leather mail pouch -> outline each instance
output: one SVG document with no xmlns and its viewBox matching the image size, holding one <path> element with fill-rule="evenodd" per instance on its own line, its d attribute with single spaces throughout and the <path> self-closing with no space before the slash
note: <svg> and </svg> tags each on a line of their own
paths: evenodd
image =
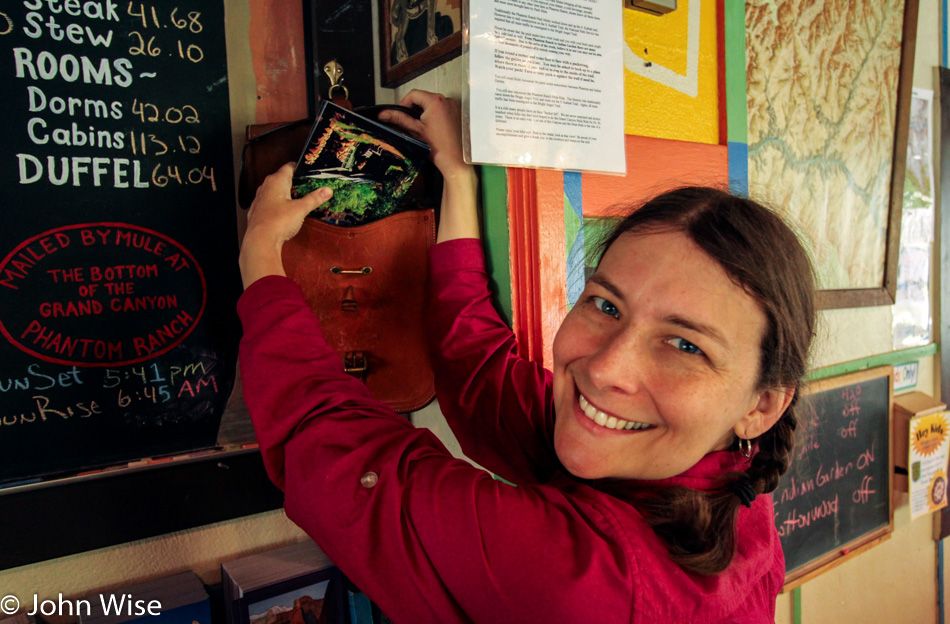
<svg viewBox="0 0 950 624">
<path fill-rule="evenodd" d="M 339 353 L 347 371 L 365 382 L 372 396 L 401 412 L 416 411 L 434 398 L 434 378 L 426 340 L 423 313 L 428 265 L 428 249 L 435 243 L 435 216 L 431 209 L 400 212 L 368 224 L 354 227 L 339 227 L 308 217 L 298 235 L 283 245 L 283 263 L 288 276 L 302 288 L 306 301 L 319 319 L 328 344 Z"/>
</svg>

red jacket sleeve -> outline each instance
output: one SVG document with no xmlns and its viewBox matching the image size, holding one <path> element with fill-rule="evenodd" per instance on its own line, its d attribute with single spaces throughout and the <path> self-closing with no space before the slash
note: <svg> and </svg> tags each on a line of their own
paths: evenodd
<svg viewBox="0 0 950 624">
<path fill-rule="evenodd" d="M 440 407 L 466 456 L 507 480 L 520 484 L 545 483 L 559 465 L 553 449 L 553 415 L 550 374 L 540 366 L 518 357 L 514 335 L 499 317 L 492 304 L 480 241 L 473 239 L 460 239 L 439 244 L 430 251 L 430 351 L 436 372 L 436 391 Z"/>
<path fill-rule="evenodd" d="M 269 474 L 285 491 L 287 516 L 302 527 L 359 587 L 398 623 L 585 621 L 594 613 L 598 622 L 629 622 L 632 614 L 632 589 L 635 573 L 627 542 L 621 538 L 603 539 L 623 534 L 612 516 L 596 507 L 581 505 L 564 490 L 550 487 L 511 487 L 449 454 L 436 437 L 425 429 L 416 429 L 385 406 L 371 399 L 360 382 L 342 372 L 342 363 L 323 341 L 316 317 L 308 310 L 297 286 L 284 278 L 270 277 L 251 285 L 238 304 L 245 331 L 240 352 L 244 392 Z"/>
</svg>

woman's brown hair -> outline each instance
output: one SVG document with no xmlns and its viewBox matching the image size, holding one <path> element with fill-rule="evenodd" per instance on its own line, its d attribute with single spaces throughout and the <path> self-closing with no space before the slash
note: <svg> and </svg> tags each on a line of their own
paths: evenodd
<svg viewBox="0 0 950 624">
<path fill-rule="evenodd" d="M 727 476 L 720 490 L 705 493 L 679 486 L 645 490 L 635 504 L 666 544 L 673 560 L 687 570 L 701 574 L 715 574 L 726 569 L 734 556 L 740 498 L 726 487 L 731 482 L 744 482 L 759 494 L 773 491 L 788 467 L 797 422 L 795 407 L 807 366 L 808 354 L 815 327 L 814 278 L 811 262 L 795 234 L 778 215 L 754 201 L 713 188 L 684 187 L 661 194 L 624 217 L 599 246 L 598 260 L 620 236 L 675 231 L 682 232 L 722 266 L 729 276 L 755 300 L 766 315 L 767 327 L 761 343 L 757 389 L 794 388 L 796 396 L 776 424 L 756 440 L 756 451 L 748 471 Z"/>
</svg>

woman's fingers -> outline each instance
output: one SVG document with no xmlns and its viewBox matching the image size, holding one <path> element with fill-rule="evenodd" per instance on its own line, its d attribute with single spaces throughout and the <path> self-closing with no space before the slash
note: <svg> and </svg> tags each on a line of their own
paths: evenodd
<svg viewBox="0 0 950 624">
<path fill-rule="evenodd" d="M 302 210 L 305 206 L 309 206 L 311 210 L 326 202 L 332 195 L 332 189 L 325 187 L 321 187 L 297 199 L 292 199 L 292 186 L 295 164 L 289 161 L 274 173 L 266 177 L 263 183 L 259 188 L 251 207 L 253 209 L 256 204 L 265 204 L 269 206 L 283 202 L 288 202 L 296 205 Z"/>
<path fill-rule="evenodd" d="M 396 110 L 386 110 L 380 112 L 379 119 L 385 122 L 394 124 L 414 137 L 421 139 L 424 132 L 424 124 L 419 120 L 406 113 Z"/>
<path fill-rule="evenodd" d="M 293 177 L 295 167 L 293 163 L 288 163 L 266 178 L 257 193 L 248 213 L 248 230 L 255 229 L 267 238 L 283 241 L 293 237 L 299 230 L 306 215 L 330 199 L 333 191 L 327 187 L 322 187 L 297 199 L 293 199 L 291 194 Z"/>
<path fill-rule="evenodd" d="M 414 106 L 423 110 L 418 120 L 412 119 L 409 115 L 396 111 L 388 111 L 380 114 L 380 119 L 395 123 L 430 146 L 432 160 L 444 175 L 449 175 L 457 169 L 466 166 L 462 157 L 461 134 L 461 114 L 459 102 L 436 93 L 418 90 L 412 90 L 402 100 L 399 105 L 410 107 Z"/>
<path fill-rule="evenodd" d="M 332 189 L 328 187 L 321 187 L 297 199 L 289 200 L 294 207 L 295 212 L 301 212 L 305 215 L 326 202 L 332 197 Z"/>
<path fill-rule="evenodd" d="M 401 111 L 388 110 L 380 113 L 380 119 L 389 122 L 396 124 L 418 137 L 425 139 L 432 138 L 433 131 L 445 126 L 446 122 L 456 115 L 457 103 L 453 100 L 445 97 L 440 94 L 419 90 L 411 90 L 401 101 L 399 105 L 410 108 L 415 107 L 422 110 L 419 120 Z"/>
<path fill-rule="evenodd" d="M 409 107 L 417 106 L 421 108 L 425 111 L 433 102 L 439 102 L 445 99 L 441 94 L 415 89 L 413 89 L 403 97 L 399 104 L 402 106 Z"/>
</svg>

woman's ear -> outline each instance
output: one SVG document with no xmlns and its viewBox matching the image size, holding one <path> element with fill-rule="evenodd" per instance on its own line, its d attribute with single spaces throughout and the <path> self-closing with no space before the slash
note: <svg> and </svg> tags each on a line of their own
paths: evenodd
<svg viewBox="0 0 950 624">
<path fill-rule="evenodd" d="M 762 435 L 774 426 L 784 413 L 794 397 L 796 390 L 792 387 L 780 387 L 761 391 L 754 406 L 734 427 L 735 434 L 741 439 L 754 439 Z"/>
</svg>

